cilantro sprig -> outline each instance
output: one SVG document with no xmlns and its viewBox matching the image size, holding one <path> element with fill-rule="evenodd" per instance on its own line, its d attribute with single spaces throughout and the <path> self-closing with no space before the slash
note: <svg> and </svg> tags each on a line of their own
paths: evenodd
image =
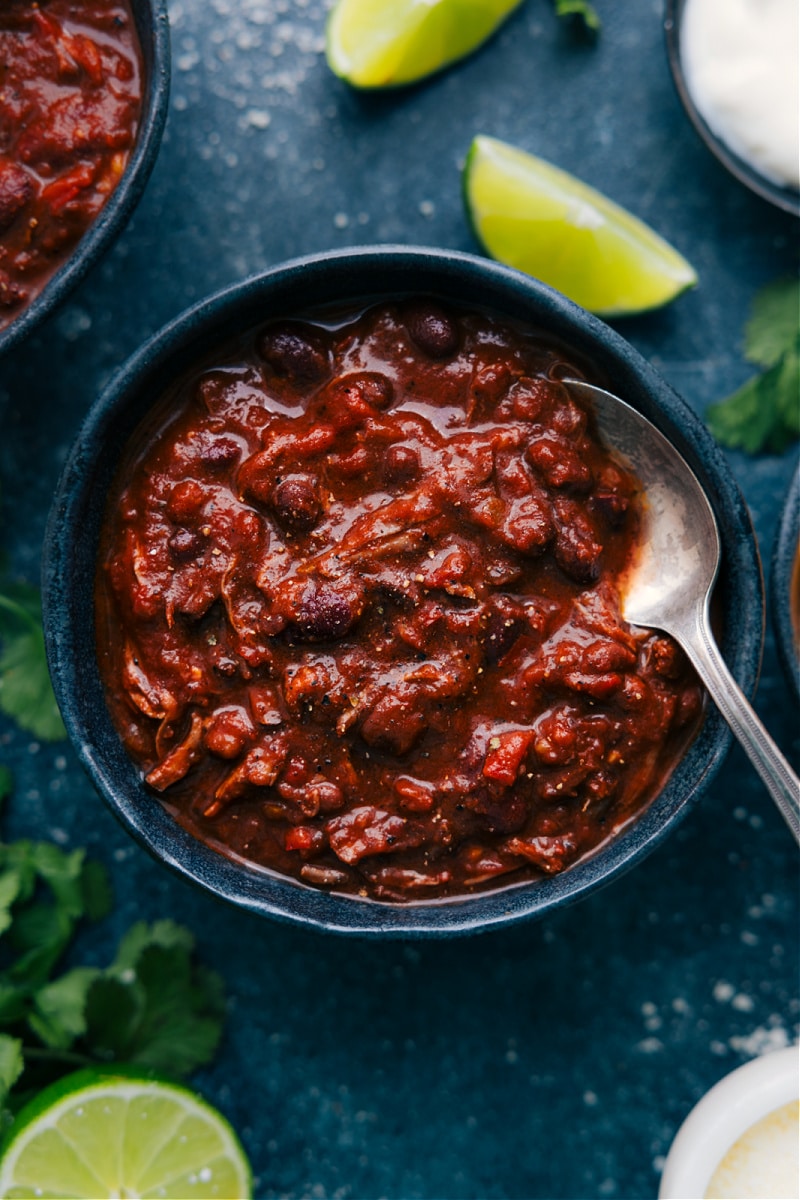
<svg viewBox="0 0 800 1200">
<path fill-rule="evenodd" d="M 37 590 L 28 584 L 3 581 L 0 585 L 0 711 L 13 719 L 25 730 L 41 740 L 56 741 L 66 736 L 53 693 L 47 667 L 41 620 L 41 600 Z"/>
<path fill-rule="evenodd" d="M 102 865 L 87 858 L 83 849 L 66 851 L 52 843 L 23 840 L 0 844 L 0 1113 L 6 1122 L 34 1092 L 75 1067 L 122 1062 L 181 1078 L 212 1059 L 221 1034 L 225 992 L 220 976 L 195 961 L 193 934 L 172 920 L 134 923 L 122 939 L 112 962 L 104 967 L 71 964 L 61 970 L 81 922 L 101 920 L 111 909 L 112 899 L 108 878 Z M 12 781 L 7 768 L 0 768 L 0 800 L 10 793 Z"/>
<path fill-rule="evenodd" d="M 763 369 L 729 397 L 709 407 L 707 417 L 711 430 L 722 444 L 754 454 L 764 450 L 781 454 L 790 443 L 800 436 L 800 280 L 788 279 L 770 284 L 756 295 L 745 330 L 744 358 Z"/>
</svg>

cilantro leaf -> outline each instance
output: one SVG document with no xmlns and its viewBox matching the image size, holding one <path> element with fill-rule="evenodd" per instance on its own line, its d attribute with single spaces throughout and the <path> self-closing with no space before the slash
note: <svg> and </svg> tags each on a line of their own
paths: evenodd
<svg viewBox="0 0 800 1200">
<path fill-rule="evenodd" d="M 15 984 L 3 979 L 0 983 L 0 1024 L 5 1025 L 15 1024 L 24 1019 L 29 997 L 29 988 Z"/>
<path fill-rule="evenodd" d="M 38 591 L 26 585 L 15 585 L 0 593 L 0 710 L 13 719 L 26 731 L 43 740 L 58 740 L 66 736 L 52 690 L 46 660 L 41 620 L 41 607 Z"/>
<path fill-rule="evenodd" d="M 224 1007 L 224 991 L 221 977 L 196 962 L 192 932 L 171 920 L 134 924 L 123 938 L 109 967 L 78 965 L 53 978 L 56 966 L 70 945 L 79 919 L 103 917 L 111 904 L 110 882 L 101 864 L 86 860 L 84 849 L 66 851 L 52 843 L 23 840 L 0 844 L 0 1027 L 6 1031 L 0 1034 L 0 1129 L 35 1091 L 78 1064 L 126 1062 L 179 1077 L 210 1061 L 220 1040 Z M 10 777 L 0 773 L 0 788 L 10 785 Z"/>
<path fill-rule="evenodd" d="M 583 34 L 591 40 L 595 40 L 601 30 L 601 22 L 592 4 L 587 0 L 555 0 L 555 9 L 557 17 L 569 20 L 578 27 Z"/>
<path fill-rule="evenodd" d="M 785 352 L 789 351 L 795 342 L 800 326 L 800 279 L 786 279 L 777 281 L 763 288 L 753 300 L 750 318 L 745 327 L 745 357 L 751 362 L 764 368 L 769 368 L 776 365 Z"/>
<path fill-rule="evenodd" d="M 795 344 L 780 356 L 777 362 L 762 374 L 752 378 L 725 400 L 709 407 L 707 414 L 708 426 L 720 442 L 728 447 L 742 449 L 752 454 L 765 450 L 780 454 L 800 435 L 800 338 L 796 336 Z"/>
<path fill-rule="evenodd" d="M 193 963 L 194 940 L 188 930 L 167 920 L 148 926 L 141 922 L 131 929 L 121 945 L 112 968 L 90 986 L 86 1005 L 87 1041 L 93 1053 L 104 1059 L 115 1058 L 181 1077 L 211 1059 L 219 1041 L 224 1007 L 223 985 L 218 975 Z"/>
<path fill-rule="evenodd" d="M 46 1046 L 62 1049 L 68 1049 L 77 1038 L 86 1032 L 86 1021 L 85 1012 L 88 990 L 100 973 L 98 968 L 78 967 L 69 971 L 53 982 L 39 989 L 34 996 L 34 1011 L 29 1015 L 28 1024 Z"/>
<path fill-rule="evenodd" d="M 22 885 L 22 880 L 18 870 L 12 868 L 4 871 L 0 876 L 0 936 L 8 929 L 12 922 L 11 906 L 18 898 Z"/>
<path fill-rule="evenodd" d="M 5 1034 L 0 1034 L 0 1105 L 4 1105 L 9 1092 L 23 1071 L 24 1063 L 22 1048 L 22 1042 L 18 1039 Z"/>
<path fill-rule="evenodd" d="M 113 903 L 113 895 L 107 871 L 101 863 L 95 860 L 88 860 L 83 863 L 81 875 L 81 884 L 84 912 L 87 918 L 93 922 L 99 921 L 110 913 Z"/>
<path fill-rule="evenodd" d="M 85 1009 L 86 1033 L 85 1041 L 90 1053 L 101 1061 L 128 1061 L 128 1051 L 140 1021 L 143 1001 L 139 990 L 132 986 L 133 980 L 125 981 L 109 973 L 104 973 L 91 984 L 87 994 Z"/>
<path fill-rule="evenodd" d="M 169 919 L 163 919 L 150 925 L 145 922 L 138 922 L 131 927 L 119 945 L 114 965 L 118 972 L 123 972 L 129 969 L 136 969 L 141 954 L 149 945 L 157 945 L 168 949 L 181 950 L 191 954 L 195 944 L 193 936 L 189 930 Z"/>
<path fill-rule="evenodd" d="M 77 849 L 67 854 L 52 843 L 43 842 L 34 844 L 32 851 L 33 864 L 37 874 L 49 887 L 52 892 L 57 904 L 70 919 L 77 920 L 84 914 L 83 886 L 82 882 L 85 853 L 84 849 Z"/>
<path fill-rule="evenodd" d="M 13 982 L 33 988 L 43 985 L 69 944 L 73 933 L 74 923 L 64 911 L 55 905 L 42 902 L 28 905 L 16 914 L 9 934 L 12 944 L 18 955 L 8 972 L 8 977 Z"/>
<path fill-rule="evenodd" d="M 43 986 L 72 938 L 76 924 L 84 915 L 94 920 L 107 912 L 110 899 L 106 872 L 100 864 L 86 862 L 84 850 L 65 851 L 49 842 L 34 843 L 22 840 L 9 845 L 0 845 L 0 937 L 6 930 L 15 958 L 6 973 L 6 979 L 15 986 L 33 991 Z M 42 884 L 53 900 L 42 899 Z"/>
</svg>

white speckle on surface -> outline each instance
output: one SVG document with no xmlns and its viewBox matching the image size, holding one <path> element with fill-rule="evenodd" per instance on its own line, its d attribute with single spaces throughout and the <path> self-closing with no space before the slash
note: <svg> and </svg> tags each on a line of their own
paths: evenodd
<svg viewBox="0 0 800 1200">
<path fill-rule="evenodd" d="M 636 1049 L 645 1054 L 652 1054 L 660 1052 L 664 1049 L 663 1043 L 657 1037 L 649 1037 L 642 1040 L 636 1045 Z"/>
<path fill-rule="evenodd" d="M 190 71 L 200 63 L 200 56 L 196 50 L 192 50 L 176 56 L 175 60 L 175 64 L 178 70 L 182 72 L 186 72 Z"/>
<path fill-rule="evenodd" d="M 213 1177 L 213 1174 L 211 1168 L 206 1166 L 201 1169 L 198 1173 L 198 1180 L 202 1183 L 207 1183 L 211 1181 Z"/>
<path fill-rule="evenodd" d="M 588 1107 L 596 1107 L 599 1101 L 597 1094 L 590 1090 L 588 1090 L 583 1093 L 583 1103 Z"/>
<path fill-rule="evenodd" d="M 760 939 L 758 935 L 749 930 L 743 930 L 740 935 L 740 940 L 745 945 L 754 946 L 759 945 Z"/>
<path fill-rule="evenodd" d="M 57 827 L 50 828 L 50 835 L 53 841 L 60 845 L 66 845 L 69 840 L 69 834 L 63 828 Z"/>
<path fill-rule="evenodd" d="M 755 1006 L 752 997 L 744 993 L 738 993 L 731 999 L 731 1006 L 738 1011 L 745 1012 L 749 1012 L 753 1010 Z"/>
<path fill-rule="evenodd" d="M 271 122 L 271 115 L 267 110 L 254 108 L 248 110 L 244 115 L 244 124 L 255 129 L 263 130 L 267 129 Z"/>
<path fill-rule="evenodd" d="M 748 1035 L 740 1036 L 733 1036 L 728 1039 L 730 1047 L 734 1050 L 749 1057 L 756 1057 L 777 1050 L 785 1048 L 789 1045 L 791 1040 L 787 1029 L 781 1024 L 775 1023 L 768 1026 L 759 1026 Z"/>
<path fill-rule="evenodd" d="M 719 980 L 714 986 L 712 993 L 714 999 L 720 1003 L 727 1003 L 732 999 L 735 993 L 735 988 L 728 982 L 724 980 Z"/>
<path fill-rule="evenodd" d="M 340 212 L 334 215 L 333 222 L 334 226 L 338 229 L 345 229 L 349 224 L 349 218 L 347 214 L 343 212 Z"/>
<path fill-rule="evenodd" d="M 432 200 L 427 199 L 420 202 L 419 206 L 419 210 L 422 215 L 428 218 L 433 217 L 435 213 L 435 205 Z"/>
<path fill-rule="evenodd" d="M 63 771 L 67 768 L 67 759 L 62 755 L 58 755 L 54 760 L 54 766 L 56 770 Z"/>
<path fill-rule="evenodd" d="M 59 331 L 67 341 L 74 342 L 92 327 L 92 317 L 86 310 L 77 305 L 71 305 L 62 312 L 57 321 Z"/>
<path fill-rule="evenodd" d="M 657 1006 L 651 1001 L 642 1002 L 641 1008 L 641 1012 L 644 1017 L 654 1017 L 657 1013 Z"/>
<path fill-rule="evenodd" d="M 712 1040 L 709 1045 L 710 1052 L 718 1057 L 724 1057 L 728 1052 L 728 1048 L 726 1044 L 718 1040 Z"/>
</svg>

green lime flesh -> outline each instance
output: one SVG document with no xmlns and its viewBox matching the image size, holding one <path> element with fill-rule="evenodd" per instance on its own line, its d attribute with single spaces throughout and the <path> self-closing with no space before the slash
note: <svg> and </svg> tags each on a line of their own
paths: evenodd
<svg viewBox="0 0 800 1200">
<path fill-rule="evenodd" d="M 484 42 L 519 4 L 521 0 L 369 0 L 338 0 L 328 19 L 326 52 L 329 65 L 336 74 L 356 87 L 367 89 L 406 85 L 418 81 L 472 52 Z"/>
<path fill-rule="evenodd" d="M 43 1092 L 19 1114 L 0 1151 L 0 1195 L 5 1200 L 72 1198 L 78 1200 L 151 1198 L 165 1200 L 247 1200 L 252 1194 L 251 1169 L 234 1131 L 220 1113 L 186 1088 L 127 1072 L 108 1074 L 86 1070 L 66 1077 Z"/>
<path fill-rule="evenodd" d="M 463 180 L 465 202 L 476 237 L 492 257 L 535 277 L 591 311 L 604 316 L 623 316 L 660 307 L 697 283 L 697 275 L 687 260 L 644 222 L 591 187 L 554 165 L 494 138 L 479 135 L 472 143 L 464 169 Z"/>
</svg>

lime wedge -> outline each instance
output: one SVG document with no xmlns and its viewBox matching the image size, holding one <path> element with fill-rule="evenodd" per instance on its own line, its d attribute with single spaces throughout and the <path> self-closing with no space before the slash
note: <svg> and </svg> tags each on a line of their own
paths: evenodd
<svg viewBox="0 0 800 1200">
<path fill-rule="evenodd" d="M 244 1200 L 252 1196 L 251 1171 L 236 1134 L 221 1114 L 185 1088 L 128 1073 L 105 1074 L 85 1069 L 68 1076 L 45 1090 L 20 1113 L 3 1145 L 0 1163 L 0 1195 L 5 1200 L 66 1197 L 94 1200 L 115 1197 Z"/>
<path fill-rule="evenodd" d="M 473 51 L 490 35 L 522 0 L 338 0 L 330 13 L 327 29 L 327 60 L 334 73 L 358 88 L 379 88 L 410 84 L 442 68 Z"/>
<path fill-rule="evenodd" d="M 476 236 L 491 256 L 545 282 L 584 307 L 603 316 L 622 316 L 661 307 L 698 281 L 692 265 L 642 221 L 589 186 L 550 163 L 493 138 L 479 135 L 472 143 L 463 172 L 464 198 Z"/>
</svg>

